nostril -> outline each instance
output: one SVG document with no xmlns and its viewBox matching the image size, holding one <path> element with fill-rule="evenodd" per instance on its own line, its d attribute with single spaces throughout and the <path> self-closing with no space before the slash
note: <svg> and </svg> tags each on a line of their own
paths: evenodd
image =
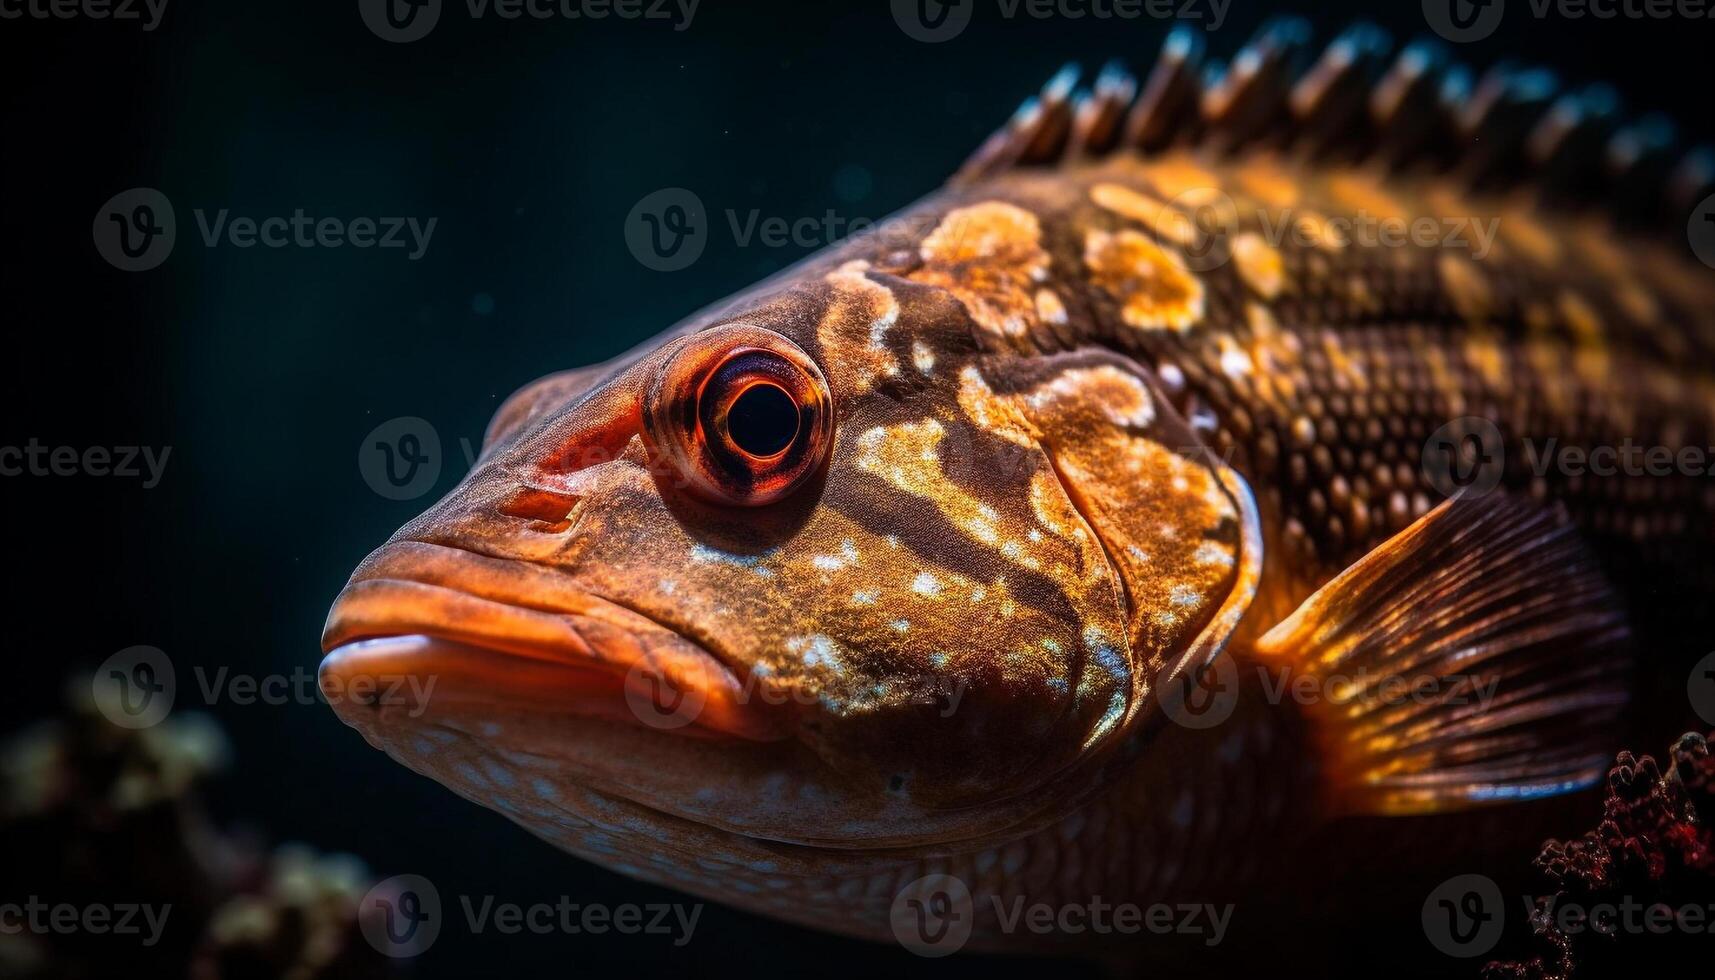
<svg viewBox="0 0 1715 980">
<path fill-rule="evenodd" d="M 552 491 L 535 487 L 523 487 L 516 491 L 500 505 L 501 512 L 510 516 L 535 522 L 540 525 L 539 530 L 549 533 L 561 533 L 571 528 L 583 499 L 581 495 Z"/>
</svg>

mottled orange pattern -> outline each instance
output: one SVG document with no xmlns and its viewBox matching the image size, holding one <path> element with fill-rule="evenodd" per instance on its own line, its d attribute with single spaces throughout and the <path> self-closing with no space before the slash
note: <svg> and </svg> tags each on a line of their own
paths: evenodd
<svg viewBox="0 0 1715 980">
<path fill-rule="evenodd" d="M 1002 336 L 1015 337 L 1028 332 L 1035 317 L 1034 293 L 1037 285 L 1048 277 L 1049 255 L 1042 247 L 1040 223 L 1036 215 L 1017 206 L 996 201 L 952 209 L 919 246 L 922 264 L 910 277 L 928 285 L 944 287 L 958 298 L 979 326 Z"/>
<path fill-rule="evenodd" d="M 1083 260 L 1093 284 L 1118 303 L 1123 323 L 1138 330 L 1187 330 L 1201 321 L 1205 312 L 1204 288 L 1179 257 L 1137 232 L 1127 229 L 1115 233 L 1093 230 L 1086 232 Z"/>
</svg>

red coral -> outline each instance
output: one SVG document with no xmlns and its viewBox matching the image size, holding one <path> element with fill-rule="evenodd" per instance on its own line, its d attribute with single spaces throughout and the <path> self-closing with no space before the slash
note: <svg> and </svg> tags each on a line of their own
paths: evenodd
<svg viewBox="0 0 1715 980">
<path fill-rule="evenodd" d="M 1709 751 L 1710 736 L 1687 734 L 1670 750 L 1674 765 L 1664 776 L 1654 758 L 1622 751 L 1608 777 L 1609 794 L 1604 805 L 1604 818 L 1596 829 L 1570 841 L 1548 840 L 1533 864 L 1558 890 L 1552 897 L 1539 898 L 1531 920 L 1537 941 L 1549 948 L 1545 953 L 1526 960 L 1489 963 L 1483 971 L 1484 980 L 1566 980 L 1592 951 L 1587 935 L 1622 941 L 1640 937 L 1590 932 L 1571 937 L 1559 928 L 1550 911 L 1567 897 L 1588 907 L 1621 901 L 1666 906 L 1715 898 L 1715 848 L 1710 823 L 1715 814 L 1715 758 Z"/>
</svg>

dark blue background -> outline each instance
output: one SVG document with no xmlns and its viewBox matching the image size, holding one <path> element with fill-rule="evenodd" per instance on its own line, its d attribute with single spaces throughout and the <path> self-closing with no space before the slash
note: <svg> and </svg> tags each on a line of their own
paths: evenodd
<svg viewBox="0 0 1715 980">
<path fill-rule="evenodd" d="M 498 401 L 531 377 L 613 355 L 802 255 L 804 248 L 739 247 L 720 216 L 700 262 L 676 274 L 647 270 L 626 250 L 621 223 L 639 198 L 662 187 L 689 187 L 719 216 L 729 209 L 785 218 L 880 217 L 926 193 L 1066 59 L 1149 61 L 1166 27 L 1156 22 L 1001 20 L 988 0 L 965 35 L 944 45 L 916 44 L 896 28 L 885 1 L 779 3 L 704 0 L 687 32 L 658 21 L 473 21 L 455 0 L 429 38 L 405 46 L 381 42 L 360 23 L 354 0 L 273 4 L 173 0 L 156 32 L 114 23 L 0 22 L 3 134 L 0 138 L 0 320 L 8 340 L 0 444 L 172 446 L 165 482 L 152 492 L 118 479 L 4 479 L 6 730 L 55 710 L 63 677 L 133 643 L 164 647 L 185 677 L 194 664 L 260 674 L 314 669 L 326 607 L 358 559 L 431 499 L 393 503 L 368 490 L 356 465 L 361 437 L 387 418 L 420 415 L 438 428 L 449 455 L 436 494 L 463 474 L 458 440 L 476 442 Z M 369 749 L 323 706 L 215 706 L 239 759 L 213 796 L 219 819 L 365 858 L 379 874 L 425 873 L 449 894 L 495 894 L 508 901 L 664 901 L 674 896 L 570 859 Z M 472 937 L 450 927 L 422 965 L 422 975 L 564 976 L 625 970 L 639 976 L 723 969 L 872 977 L 878 970 L 978 976 L 991 966 L 971 957 L 932 965 L 898 951 L 782 927 L 710 904 L 689 947 L 625 937 Z M 1504 56 L 1551 64 L 1573 80 L 1612 79 L 1636 107 L 1667 109 L 1707 133 L 1715 23 L 1541 22 L 1515 14 L 1492 39 L 1460 52 L 1477 63 Z M 399 250 L 203 248 L 191 211 L 228 208 L 236 215 L 409 215 L 439 219 L 426 256 L 412 263 Z M 179 245 L 161 269 L 129 275 L 104 264 L 91 245 L 90 218 L 113 193 L 142 184 L 163 190 L 178 209 Z M 1307 11 L 1324 37 L 1361 12 L 1404 35 L 1423 31 L 1416 2 L 1319 2 Z M 1235 49 L 1263 16 L 1292 8 L 1237 0 L 1213 48 Z"/>
</svg>

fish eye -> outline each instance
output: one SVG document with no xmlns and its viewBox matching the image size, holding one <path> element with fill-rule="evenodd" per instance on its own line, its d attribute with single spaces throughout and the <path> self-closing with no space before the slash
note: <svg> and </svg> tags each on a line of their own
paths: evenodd
<svg viewBox="0 0 1715 980">
<path fill-rule="evenodd" d="M 766 381 L 755 383 L 744 389 L 734 398 L 726 415 L 727 435 L 738 450 L 758 459 L 766 459 L 785 451 L 795 439 L 800 426 L 800 415 L 798 406 L 788 393 L 776 385 Z"/>
<path fill-rule="evenodd" d="M 691 492 L 712 502 L 740 506 L 759 506 L 778 501 L 802 486 L 824 461 L 832 436 L 831 392 L 819 367 L 799 348 L 783 336 L 761 328 L 741 325 L 714 329 L 691 337 L 661 368 L 644 399 L 644 437 L 653 457 L 665 461 Z"/>
</svg>

